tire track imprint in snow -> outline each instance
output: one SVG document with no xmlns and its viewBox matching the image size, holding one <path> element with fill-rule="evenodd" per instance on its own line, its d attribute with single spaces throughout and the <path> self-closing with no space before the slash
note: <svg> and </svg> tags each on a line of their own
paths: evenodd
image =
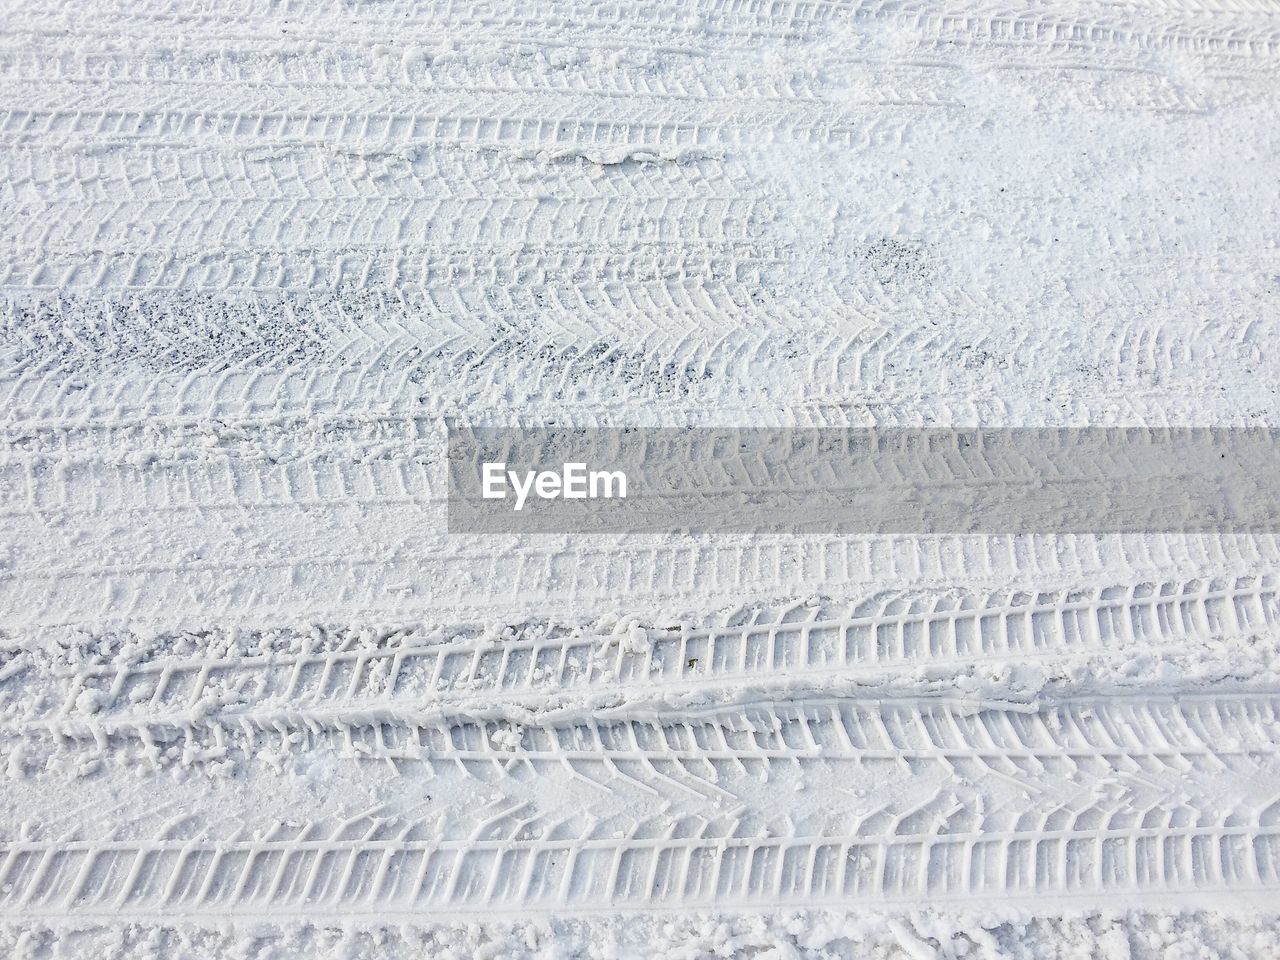
<svg viewBox="0 0 1280 960">
<path fill-rule="evenodd" d="M 38 925 L 183 923 L 207 930 L 241 920 L 321 925 L 503 919 L 791 909 L 1016 905 L 1036 913 L 1273 904 L 1280 885 L 1280 541 L 1269 535 L 455 538 L 443 532 L 443 417 L 602 425 L 1256 425 L 1280 422 L 1274 352 L 1280 15 L 1253 0 L 1047 1 L 1023 9 L 982 0 L 695 0 L 378 2 L 7 2 L 0 77 L 0 912 L 31 932 L 21 949 L 81 949 Z M 896 943 L 920 958 L 950 950 L 894 921 Z"/>
</svg>

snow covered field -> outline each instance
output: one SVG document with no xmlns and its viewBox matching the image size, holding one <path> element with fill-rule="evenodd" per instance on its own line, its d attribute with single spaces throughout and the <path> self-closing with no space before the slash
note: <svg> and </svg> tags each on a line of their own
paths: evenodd
<svg viewBox="0 0 1280 960">
<path fill-rule="evenodd" d="M 20 958 L 797 957 L 1245 960 L 1280 957 L 1280 544 L 1270 534 L 464 536 L 445 533 L 444 422 L 751 426 L 1280 425 L 1280 5 L 1270 0 L 224 0 L 0 0 L 0 956 Z"/>
</svg>

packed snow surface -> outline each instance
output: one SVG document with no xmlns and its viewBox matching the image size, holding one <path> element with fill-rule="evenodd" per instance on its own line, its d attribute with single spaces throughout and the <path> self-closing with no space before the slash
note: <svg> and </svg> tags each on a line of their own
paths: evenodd
<svg viewBox="0 0 1280 960">
<path fill-rule="evenodd" d="M 1280 540 L 1269 534 L 937 536 L 736 535 L 452 536 L 445 532 L 444 421 L 599 426 L 1280 425 L 1280 6 L 1270 0 L 503 0 L 0 0 L 0 954 L 17 958 L 759 957 L 764 958 L 1252 960 L 1280 956 Z"/>
</svg>

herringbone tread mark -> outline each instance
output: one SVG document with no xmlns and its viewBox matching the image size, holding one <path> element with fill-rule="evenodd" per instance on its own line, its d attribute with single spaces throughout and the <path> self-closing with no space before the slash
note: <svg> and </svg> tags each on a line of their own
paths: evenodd
<svg viewBox="0 0 1280 960">
<path fill-rule="evenodd" d="M 202 827 L 198 815 L 167 823 L 147 839 L 39 837 L 31 827 L 0 842 L 0 902 L 14 916 L 114 914 L 143 917 L 179 909 L 184 916 L 397 914 L 428 907 L 445 912 L 694 906 L 845 902 L 965 901 L 1049 896 L 1083 898 L 1274 890 L 1280 882 L 1280 805 L 1276 701 L 1271 696 L 1203 696 L 1182 701 L 1137 695 L 1044 706 L 1033 713 L 915 701 L 898 704 L 821 703 L 761 709 L 753 724 L 729 723 L 707 741 L 708 723 L 678 721 L 674 738 L 642 743 L 633 722 L 627 738 L 607 742 L 597 721 L 594 743 L 558 743 L 539 754 L 540 730 L 525 730 L 505 766 L 556 759 L 563 775 L 592 780 L 583 759 L 609 764 L 605 777 L 671 800 L 698 763 L 713 771 L 687 780 L 705 787 L 784 762 L 864 789 L 840 809 L 770 815 L 789 783 L 766 777 L 736 810 L 636 817 L 614 803 L 599 814 L 543 810 L 533 801 L 496 801 L 485 808 L 423 820 L 370 813 L 339 821 L 271 821 L 227 835 Z M 441 764 L 496 763 L 493 749 L 469 750 L 464 739 L 425 747 Z M 864 795 L 871 774 L 884 789 L 884 798 Z M 878 763 L 899 771 L 895 780 L 865 765 Z M 1234 799 L 1224 807 L 1217 792 L 1225 788 Z"/>
<path fill-rule="evenodd" d="M 872 669 L 958 668 L 986 661 L 1026 663 L 1139 649 L 1169 655 L 1183 642 L 1271 635 L 1280 616 L 1275 579 L 1266 576 L 1033 594 L 889 593 L 855 604 L 805 603 L 744 609 L 721 625 L 684 622 L 678 627 L 644 627 L 635 622 L 601 630 L 538 624 L 407 628 L 379 633 L 356 629 L 305 634 L 273 631 L 236 639 L 208 633 L 191 654 L 144 656 L 138 649 L 126 663 L 101 662 L 75 666 L 40 665 L 20 655 L 11 671 L 30 662 L 30 675 L 14 674 L 10 688 L 31 685 L 45 692 L 39 711 L 4 724 L 10 734 L 36 732 L 83 739 L 221 724 L 263 730 L 341 726 L 372 717 L 412 727 L 423 711 L 460 711 L 492 704 L 535 704 L 547 698 L 557 702 L 588 695 L 658 698 L 685 688 L 704 691 L 749 682 L 755 689 L 784 688 L 801 680 L 855 680 Z M 194 638 L 174 636 L 165 642 L 191 645 Z M 90 714 L 78 709 L 86 695 L 93 699 Z"/>
</svg>

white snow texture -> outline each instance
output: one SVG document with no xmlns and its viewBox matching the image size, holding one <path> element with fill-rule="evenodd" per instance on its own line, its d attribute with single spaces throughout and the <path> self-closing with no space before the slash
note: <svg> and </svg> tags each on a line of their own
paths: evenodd
<svg viewBox="0 0 1280 960">
<path fill-rule="evenodd" d="M 1255 0 L 0 0 L 0 956 L 36 960 L 750 957 L 910 960 L 1264 960 L 1280 956 L 1280 537 L 1257 534 L 458 536 L 445 532 L 444 419 L 494 424 L 800 426 L 1280 426 L 1280 3 Z"/>
</svg>

